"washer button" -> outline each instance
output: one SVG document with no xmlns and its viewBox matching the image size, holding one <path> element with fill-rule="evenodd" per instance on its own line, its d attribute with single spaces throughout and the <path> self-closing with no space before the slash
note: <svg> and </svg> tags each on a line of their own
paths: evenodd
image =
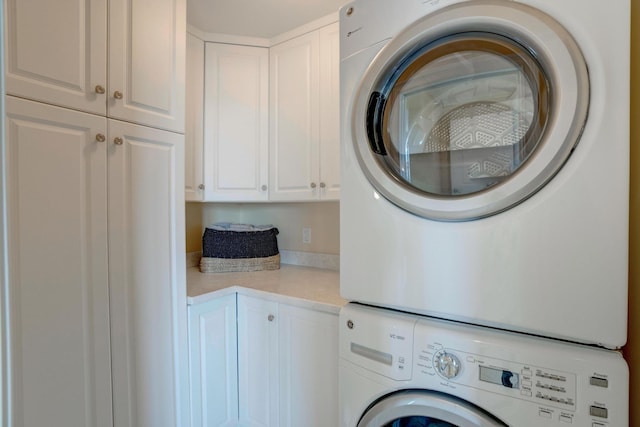
<svg viewBox="0 0 640 427">
<path fill-rule="evenodd" d="M 572 423 L 573 420 L 572 417 L 565 415 L 560 415 L 559 419 L 561 422 L 568 423 Z"/>
<path fill-rule="evenodd" d="M 591 406 L 590 407 L 590 415 L 593 416 L 601 418 L 608 418 L 608 409 L 606 408 L 601 407 L 593 405 Z"/>
<path fill-rule="evenodd" d="M 591 378 L 590 376 L 590 385 L 606 388 L 608 388 L 608 380 L 609 379 L 592 376 Z"/>
<path fill-rule="evenodd" d="M 539 416 L 545 418 L 552 418 L 552 413 L 549 411 L 544 409 L 540 409 L 539 412 Z"/>
</svg>

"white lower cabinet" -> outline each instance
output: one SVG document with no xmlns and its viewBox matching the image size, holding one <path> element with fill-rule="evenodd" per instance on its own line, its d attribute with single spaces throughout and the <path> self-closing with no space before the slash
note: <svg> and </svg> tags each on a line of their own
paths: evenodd
<svg viewBox="0 0 640 427">
<path fill-rule="evenodd" d="M 189 334 L 191 405 L 191 426 L 237 426 L 238 414 L 237 339 L 236 322 L 237 314 L 236 307 L 236 293 L 200 304 L 189 306 Z"/>
<path fill-rule="evenodd" d="M 278 399 L 278 304 L 274 302 L 238 294 L 238 367 L 239 389 L 239 425 L 245 427 L 259 427 L 279 426 Z"/>
<path fill-rule="evenodd" d="M 336 314 L 239 294 L 237 300 L 237 330 L 232 328 L 230 320 L 234 308 L 235 294 L 189 307 L 191 378 L 191 427 L 236 425 L 244 427 L 274 427 L 287 426 L 324 427 L 338 425 L 338 318 Z M 230 419 L 236 403 L 236 420 Z M 237 338 L 237 354 L 234 344 Z"/>
<path fill-rule="evenodd" d="M 289 305 L 281 304 L 279 308 L 279 321 L 278 325 L 279 395 L 280 421 L 278 425 L 282 427 L 325 427 L 338 425 L 338 315 L 326 313 Z"/>
</svg>

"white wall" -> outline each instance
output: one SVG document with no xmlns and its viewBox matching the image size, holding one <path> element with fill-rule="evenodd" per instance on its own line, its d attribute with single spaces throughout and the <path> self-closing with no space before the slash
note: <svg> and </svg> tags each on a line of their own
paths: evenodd
<svg viewBox="0 0 640 427">
<path fill-rule="evenodd" d="M 187 252 L 201 251 L 202 234 L 205 226 L 217 222 L 226 222 L 247 223 L 256 225 L 263 224 L 272 224 L 279 229 L 278 244 L 280 250 L 320 253 L 339 255 L 339 202 L 310 202 L 308 203 L 188 203 L 186 211 L 187 231 Z M 311 228 L 311 244 L 306 244 L 302 242 L 303 228 Z"/>
</svg>

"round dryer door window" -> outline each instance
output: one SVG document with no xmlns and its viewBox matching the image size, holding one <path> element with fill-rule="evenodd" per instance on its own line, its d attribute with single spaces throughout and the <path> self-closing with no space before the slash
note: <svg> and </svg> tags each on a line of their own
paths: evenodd
<svg viewBox="0 0 640 427">
<path fill-rule="evenodd" d="M 439 10 L 423 18 L 392 39 L 381 51 L 367 70 L 355 99 L 352 119 L 355 150 L 361 167 L 376 190 L 389 200 L 405 210 L 430 219 L 449 221 L 478 219 L 501 212 L 525 200 L 548 183 L 563 166 L 578 143 L 587 118 L 589 99 L 589 82 L 586 64 L 579 48 L 569 33 L 557 22 L 539 10 L 516 2 L 491 0 L 459 3 Z"/>
<path fill-rule="evenodd" d="M 507 426 L 500 420 L 478 407 L 458 398 L 434 391 L 424 390 L 408 390 L 395 393 L 385 397 L 373 404 L 362 417 L 357 427 L 503 427 Z"/>
</svg>

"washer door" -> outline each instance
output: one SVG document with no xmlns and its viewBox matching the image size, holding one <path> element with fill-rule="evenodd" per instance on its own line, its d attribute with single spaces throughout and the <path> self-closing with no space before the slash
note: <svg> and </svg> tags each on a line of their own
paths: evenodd
<svg viewBox="0 0 640 427">
<path fill-rule="evenodd" d="M 569 33 L 556 21 L 539 10 L 513 1 L 480 0 L 457 3 L 426 16 L 392 39 L 380 52 L 367 70 L 355 99 L 352 121 L 352 135 L 360 166 L 377 191 L 399 207 L 426 218 L 447 221 L 457 221 L 481 218 L 501 212 L 525 200 L 547 183 L 565 163 L 578 142 L 587 118 L 589 99 L 589 82 L 587 69 L 582 53 Z"/>
<path fill-rule="evenodd" d="M 369 408 L 356 427 L 508 427 L 504 423 L 477 407 L 463 400 L 441 393 L 424 390 L 395 393 L 380 400 Z"/>
</svg>

